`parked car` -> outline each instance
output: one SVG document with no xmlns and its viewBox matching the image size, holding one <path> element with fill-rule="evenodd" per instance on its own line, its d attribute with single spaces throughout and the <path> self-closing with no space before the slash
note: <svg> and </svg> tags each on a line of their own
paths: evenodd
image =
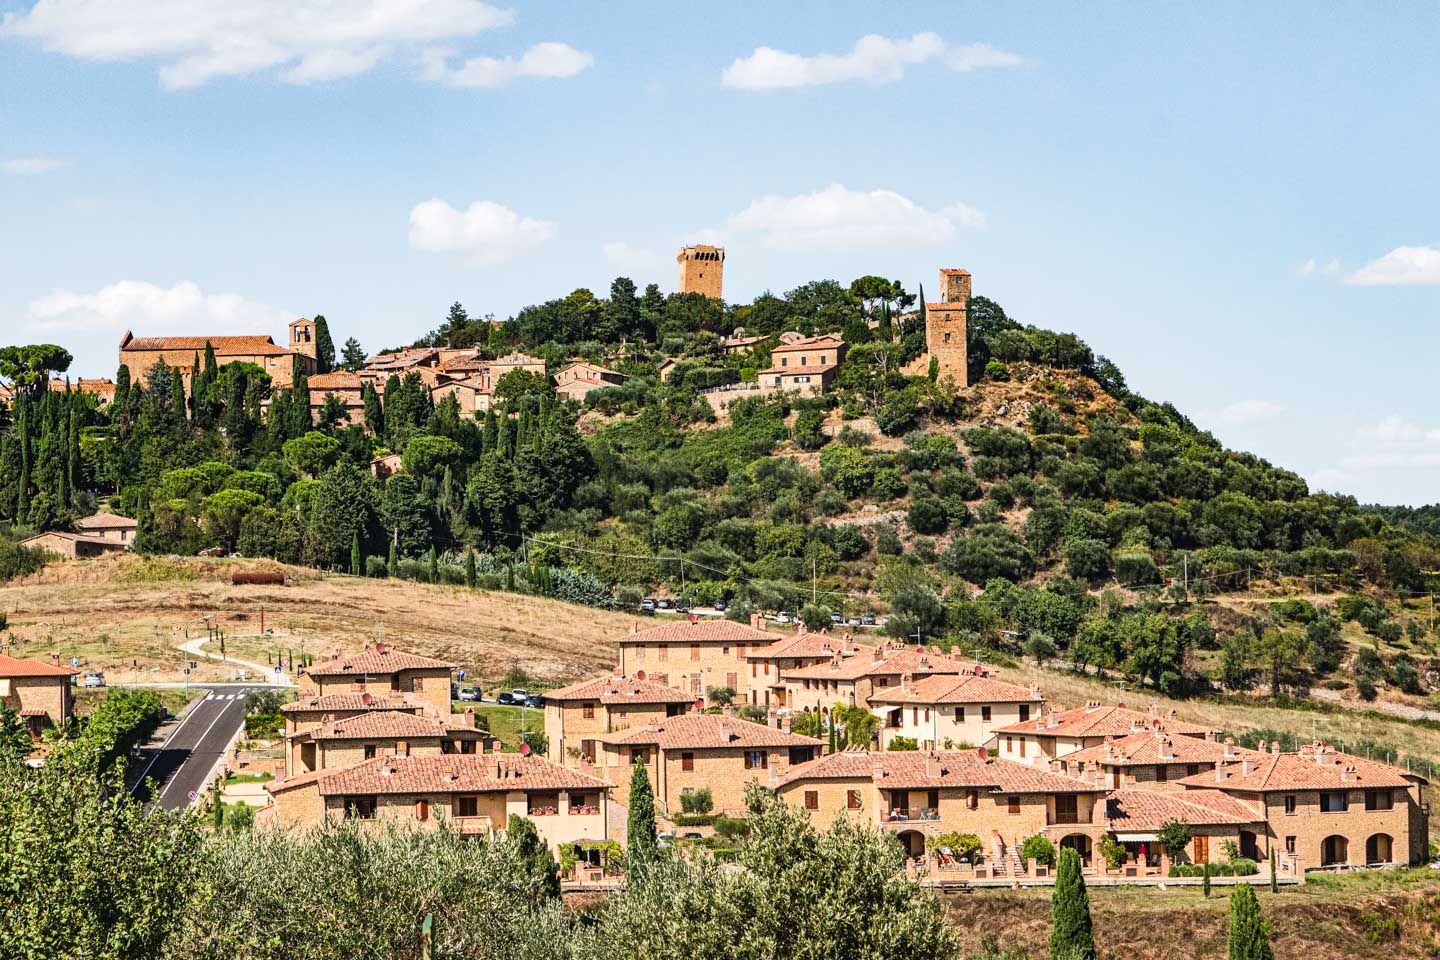
<svg viewBox="0 0 1440 960">
<path fill-rule="evenodd" d="M 837 612 L 832 612 L 830 616 L 831 623 L 839 625 L 844 623 L 844 619 L 841 613 Z"/>
<path fill-rule="evenodd" d="M 654 613 L 657 608 L 657 601 L 653 598 L 644 598 L 641 602 L 640 607 L 641 611 L 647 613 Z"/>
<path fill-rule="evenodd" d="M 204 549 L 198 552 L 196 556 L 210 558 L 226 556 L 226 552 L 223 547 L 216 546 Z"/>
<path fill-rule="evenodd" d="M 97 687 L 105 687 L 106 683 L 103 672 L 95 671 L 85 673 L 81 686 L 88 688 Z"/>
<path fill-rule="evenodd" d="M 872 614 L 866 614 L 861 617 L 861 624 L 867 626 L 872 626 L 876 625 L 876 617 Z"/>
<path fill-rule="evenodd" d="M 712 608 L 718 612 L 725 612 L 727 609 L 727 605 L 725 601 L 721 600 L 716 600 Z"/>
<path fill-rule="evenodd" d="M 523 700 L 523 705 L 533 709 L 539 709 L 544 707 L 544 695 L 536 693 L 530 695 Z"/>
<path fill-rule="evenodd" d="M 518 705 L 514 696 L 510 691 L 502 691 L 497 694 L 496 703 L 503 705 Z"/>
<path fill-rule="evenodd" d="M 669 599 L 662 599 L 658 601 L 658 609 L 664 611 L 669 611 L 674 609 L 674 602 Z"/>
<path fill-rule="evenodd" d="M 460 690 L 458 694 L 458 699 L 462 701 L 473 702 L 477 702 L 481 700 L 481 690 L 477 687 L 467 687 Z"/>
<path fill-rule="evenodd" d="M 788 624 L 792 622 L 790 615 L 784 612 L 779 612 L 772 619 L 774 623 L 781 624 Z"/>
<path fill-rule="evenodd" d="M 857 627 L 861 625 L 860 618 L 852 616 L 846 620 L 846 625 L 852 627 Z"/>
</svg>

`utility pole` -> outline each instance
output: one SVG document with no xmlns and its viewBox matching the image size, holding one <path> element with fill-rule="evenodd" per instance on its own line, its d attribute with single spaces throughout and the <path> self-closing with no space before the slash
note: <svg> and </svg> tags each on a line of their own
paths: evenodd
<svg viewBox="0 0 1440 960">
<path fill-rule="evenodd" d="M 1183 564 L 1183 572 L 1185 596 L 1187 603 L 1191 601 L 1188 583 L 1188 552 L 1182 556 Z"/>
<path fill-rule="evenodd" d="M 812 557 L 812 605 L 816 604 L 817 600 L 817 573 L 816 575 L 817 565 L 816 558 Z"/>
</svg>

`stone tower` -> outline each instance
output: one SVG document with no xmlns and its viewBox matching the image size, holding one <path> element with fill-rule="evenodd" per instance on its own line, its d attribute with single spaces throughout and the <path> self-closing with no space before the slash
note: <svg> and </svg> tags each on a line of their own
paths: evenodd
<svg viewBox="0 0 1440 960">
<path fill-rule="evenodd" d="M 312 359 L 318 359 L 318 347 L 314 322 L 306 318 L 299 318 L 289 324 L 290 337 L 288 347 L 294 352 L 302 354 Z"/>
<path fill-rule="evenodd" d="M 926 340 L 928 354 L 938 361 L 939 380 L 951 380 L 956 387 L 968 386 L 967 322 L 968 302 L 971 295 L 971 275 L 963 269 L 940 269 L 940 302 L 926 303 Z"/>
<path fill-rule="evenodd" d="M 680 264 L 679 293 L 698 293 L 716 300 L 722 300 L 723 264 L 726 255 L 723 248 L 700 244 L 682 247 L 677 254 L 676 260 Z"/>
</svg>

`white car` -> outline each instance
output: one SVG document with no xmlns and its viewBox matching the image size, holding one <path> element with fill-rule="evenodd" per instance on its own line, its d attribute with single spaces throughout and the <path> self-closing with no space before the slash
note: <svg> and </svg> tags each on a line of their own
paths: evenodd
<svg viewBox="0 0 1440 960">
<path fill-rule="evenodd" d="M 106 684 L 103 672 L 96 671 L 86 673 L 82 682 L 82 686 L 86 688 L 99 687 L 104 687 Z"/>
</svg>

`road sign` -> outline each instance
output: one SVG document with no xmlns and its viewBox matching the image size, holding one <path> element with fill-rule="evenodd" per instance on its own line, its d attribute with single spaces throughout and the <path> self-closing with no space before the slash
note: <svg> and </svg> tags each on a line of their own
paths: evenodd
<svg viewBox="0 0 1440 960">
<path fill-rule="evenodd" d="M 464 669 L 460 669 L 457 671 L 459 680 L 464 680 L 466 676 L 466 672 Z"/>
<path fill-rule="evenodd" d="M 282 671 L 281 666 L 277 664 L 274 669 L 275 674 L 280 674 Z"/>
<path fill-rule="evenodd" d="M 196 801 L 198 794 L 193 790 L 187 792 L 187 798 L 191 801 Z"/>
<path fill-rule="evenodd" d="M 78 657 L 71 657 L 71 663 L 72 667 L 79 667 L 79 661 Z"/>
</svg>

